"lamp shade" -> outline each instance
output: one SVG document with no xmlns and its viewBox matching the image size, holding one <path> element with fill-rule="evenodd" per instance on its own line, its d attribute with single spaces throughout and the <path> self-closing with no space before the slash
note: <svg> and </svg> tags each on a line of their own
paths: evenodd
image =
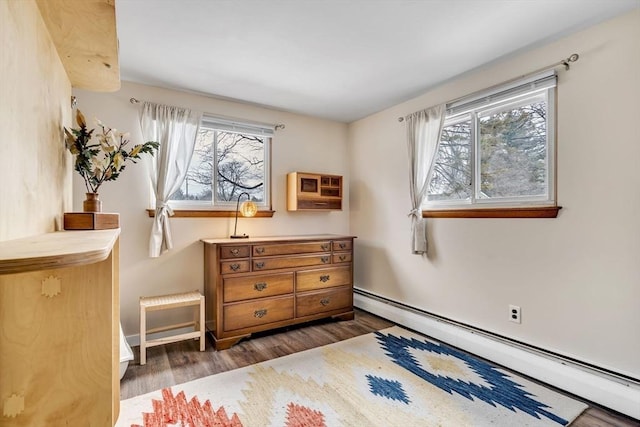
<svg viewBox="0 0 640 427">
<path fill-rule="evenodd" d="M 245 217 L 251 217 L 255 216 L 258 210 L 257 206 L 254 202 L 250 201 L 246 201 L 241 204 L 239 211 Z"/>
<path fill-rule="evenodd" d="M 237 233 L 238 216 L 240 212 L 244 217 L 252 217 L 256 215 L 258 209 L 256 204 L 250 200 L 250 195 L 244 191 L 243 193 L 239 194 L 236 205 L 235 218 L 234 233 L 229 238 L 248 238 L 249 236 L 245 234 L 239 235 Z M 246 196 L 248 200 L 244 202 L 240 206 L 240 199 L 242 196 Z"/>
</svg>

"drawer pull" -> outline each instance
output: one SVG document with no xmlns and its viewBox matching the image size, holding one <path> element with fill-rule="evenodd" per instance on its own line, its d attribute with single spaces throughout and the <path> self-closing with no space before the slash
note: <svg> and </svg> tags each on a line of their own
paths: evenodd
<svg viewBox="0 0 640 427">
<path fill-rule="evenodd" d="M 230 269 L 233 271 L 236 271 L 240 269 L 240 264 L 235 263 L 230 265 Z"/>
<path fill-rule="evenodd" d="M 342 242 L 340 244 L 339 242 L 339 246 L 341 249 L 345 249 L 346 247 L 346 243 Z"/>
<path fill-rule="evenodd" d="M 322 283 L 326 282 L 330 280 L 330 275 L 321 275 L 319 279 Z"/>
<path fill-rule="evenodd" d="M 323 244 L 322 243 L 321 248 L 323 251 L 327 251 L 329 248 L 329 244 Z"/>
<path fill-rule="evenodd" d="M 267 283 L 265 282 L 259 282 L 254 284 L 254 289 L 257 291 L 261 291 L 267 288 Z"/>
<path fill-rule="evenodd" d="M 257 247 L 256 249 L 256 253 L 259 254 L 265 253 L 264 252 L 265 249 L 262 247 Z"/>
<path fill-rule="evenodd" d="M 239 254 L 239 250 L 236 248 L 232 249 L 231 248 L 230 252 L 232 255 L 236 255 L 236 256 Z"/>
<path fill-rule="evenodd" d="M 267 312 L 267 309 L 262 309 L 254 311 L 254 317 L 258 318 L 262 318 L 262 317 L 266 316 Z"/>
<path fill-rule="evenodd" d="M 329 261 L 329 257 L 325 256 L 321 257 L 321 262 L 324 263 L 328 263 Z"/>
<path fill-rule="evenodd" d="M 348 258 L 344 255 L 340 255 L 339 258 L 340 261 L 344 261 Z"/>
<path fill-rule="evenodd" d="M 328 298 L 324 298 L 320 300 L 320 304 L 323 306 L 327 306 L 330 302 L 330 299 Z"/>
<path fill-rule="evenodd" d="M 265 263 L 263 262 L 257 262 L 256 261 L 255 266 L 258 269 L 262 269 L 265 265 Z"/>
</svg>

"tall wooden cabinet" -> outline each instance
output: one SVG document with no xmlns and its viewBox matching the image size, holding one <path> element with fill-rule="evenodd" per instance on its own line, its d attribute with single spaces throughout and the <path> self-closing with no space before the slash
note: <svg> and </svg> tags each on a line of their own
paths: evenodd
<svg viewBox="0 0 640 427">
<path fill-rule="evenodd" d="M 0 242 L 0 423 L 3 427 L 34 426 L 113 426 L 119 415 L 119 318 L 118 243 L 119 229 L 114 230 L 58 232 L 22 239 Z"/>
<path fill-rule="evenodd" d="M 353 319 L 353 236 L 329 235 L 313 235 L 309 236 L 284 236 L 242 239 L 203 239 L 204 245 L 206 324 L 215 341 L 215 347 L 219 350 L 228 348 L 252 333 L 327 317 L 343 319 Z"/>
</svg>

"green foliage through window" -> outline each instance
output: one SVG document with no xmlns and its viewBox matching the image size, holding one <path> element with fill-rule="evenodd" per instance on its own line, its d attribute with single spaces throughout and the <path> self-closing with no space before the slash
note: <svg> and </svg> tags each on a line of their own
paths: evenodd
<svg viewBox="0 0 640 427">
<path fill-rule="evenodd" d="M 550 106 L 554 95 L 554 88 L 546 87 L 484 105 L 477 105 L 460 114 L 448 116 L 445 121 L 429 187 L 428 201 L 430 205 L 444 204 L 449 205 L 495 203 L 505 204 L 550 203 L 553 198 L 553 118 L 553 110 Z"/>
</svg>

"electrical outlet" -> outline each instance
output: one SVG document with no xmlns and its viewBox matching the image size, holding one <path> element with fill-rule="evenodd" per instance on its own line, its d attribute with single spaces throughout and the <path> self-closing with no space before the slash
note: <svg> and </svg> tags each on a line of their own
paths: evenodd
<svg viewBox="0 0 640 427">
<path fill-rule="evenodd" d="M 513 305 L 509 305 L 509 320 L 512 322 L 520 324 L 521 322 L 521 308 L 518 306 Z"/>
</svg>

